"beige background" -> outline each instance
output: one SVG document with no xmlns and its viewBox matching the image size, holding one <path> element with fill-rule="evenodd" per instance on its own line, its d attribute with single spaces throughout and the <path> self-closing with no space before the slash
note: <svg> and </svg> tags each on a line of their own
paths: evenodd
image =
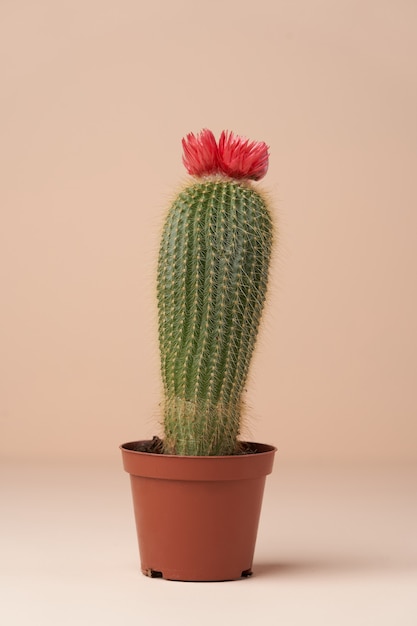
<svg viewBox="0 0 417 626">
<path fill-rule="evenodd" d="M 270 302 L 249 388 L 248 437 L 277 444 L 283 458 L 299 460 L 416 460 L 417 454 L 416 354 L 417 350 L 416 212 L 417 120 L 417 4 L 409 0 L 220 1 L 156 0 L 149 4 L 134 0 L 1 0 L 0 11 L 1 113 L 0 117 L 1 271 L 0 455 L 4 458 L 108 458 L 116 456 L 119 442 L 150 436 L 158 429 L 159 376 L 155 326 L 154 273 L 160 224 L 169 199 L 184 176 L 180 145 L 182 135 L 208 126 L 217 134 L 225 127 L 271 146 L 271 165 L 263 186 L 271 192 L 280 241 L 273 272 Z"/>
</svg>

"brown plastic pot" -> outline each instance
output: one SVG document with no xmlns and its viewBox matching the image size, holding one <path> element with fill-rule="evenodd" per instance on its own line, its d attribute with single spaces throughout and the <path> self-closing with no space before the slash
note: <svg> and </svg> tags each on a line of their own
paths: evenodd
<svg viewBox="0 0 417 626">
<path fill-rule="evenodd" d="M 257 452 L 249 454 L 232 456 L 178 456 L 141 452 L 136 447 L 147 442 L 131 442 L 120 445 L 124 468 L 130 475 L 142 571 L 147 576 L 186 581 L 214 581 L 233 580 L 251 575 L 254 550 L 266 476 L 271 473 L 276 447 L 263 444 L 250 444 Z"/>
</svg>

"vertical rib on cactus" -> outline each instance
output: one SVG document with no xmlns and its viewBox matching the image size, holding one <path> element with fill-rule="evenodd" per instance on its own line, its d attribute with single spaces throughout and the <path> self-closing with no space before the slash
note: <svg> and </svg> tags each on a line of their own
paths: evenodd
<svg viewBox="0 0 417 626">
<path fill-rule="evenodd" d="M 169 210 L 163 232 L 158 263 L 158 286 L 159 333 L 162 375 L 164 386 L 164 452 L 171 454 L 198 455 L 221 455 L 237 453 L 239 447 L 238 440 L 241 425 L 242 395 L 258 330 L 265 298 L 272 242 L 272 223 L 265 201 L 249 182 L 251 168 L 243 160 L 244 181 L 224 175 L 222 168 L 222 152 L 216 153 L 211 131 L 203 131 L 206 135 L 188 136 L 192 150 L 192 173 L 201 177 L 180 193 Z M 257 179 L 261 168 L 266 171 L 264 143 L 261 158 L 257 159 L 256 147 L 246 141 L 246 148 L 251 148 L 250 159 L 255 165 Z M 243 165 L 239 149 L 239 139 L 230 134 L 225 136 L 223 143 L 233 140 L 233 171 Z M 200 173 L 199 149 L 206 139 L 209 143 L 210 159 L 202 157 Z M 209 159 L 214 169 L 206 170 Z M 225 157 L 231 159 L 229 150 Z"/>
</svg>

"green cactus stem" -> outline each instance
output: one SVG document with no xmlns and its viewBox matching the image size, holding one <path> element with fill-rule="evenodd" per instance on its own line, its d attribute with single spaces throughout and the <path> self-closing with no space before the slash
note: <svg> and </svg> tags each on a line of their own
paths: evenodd
<svg viewBox="0 0 417 626">
<path fill-rule="evenodd" d="M 256 176 L 233 177 L 223 175 L 225 168 L 218 165 L 219 155 L 213 152 L 216 165 L 196 174 L 201 177 L 182 191 L 172 204 L 164 225 L 158 263 L 157 292 L 159 320 L 159 339 L 164 397 L 164 452 L 168 454 L 191 455 L 228 455 L 238 453 L 242 416 L 242 396 L 257 336 L 266 294 L 273 235 L 271 216 L 265 200 L 248 179 Z"/>
</svg>

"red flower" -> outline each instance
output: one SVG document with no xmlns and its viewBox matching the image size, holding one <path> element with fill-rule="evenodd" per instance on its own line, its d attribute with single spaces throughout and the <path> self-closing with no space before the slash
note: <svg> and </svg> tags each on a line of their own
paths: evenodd
<svg viewBox="0 0 417 626">
<path fill-rule="evenodd" d="M 221 170 L 227 175 L 233 178 L 239 179 L 243 178 L 257 180 L 261 179 L 267 172 L 269 159 L 268 146 L 263 142 L 250 141 L 246 138 L 235 135 L 229 131 L 223 131 L 220 137 L 219 144 L 219 160 Z"/>
<path fill-rule="evenodd" d="M 196 176 L 201 176 L 219 172 L 218 155 L 218 149 L 215 138 L 212 132 L 207 129 L 203 129 L 196 137 L 193 133 L 189 133 L 186 137 L 182 139 L 183 153 L 183 163 L 189 174 Z"/>
<path fill-rule="evenodd" d="M 182 140 L 183 150 L 183 162 L 189 174 L 200 177 L 206 175 L 219 173 L 237 179 L 248 179 L 259 180 L 267 173 L 269 159 L 268 146 L 263 142 L 255 142 L 234 134 L 230 131 L 222 131 L 218 146 L 212 131 L 204 129 L 196 136 L 191 132 Z"/>
</svg>

